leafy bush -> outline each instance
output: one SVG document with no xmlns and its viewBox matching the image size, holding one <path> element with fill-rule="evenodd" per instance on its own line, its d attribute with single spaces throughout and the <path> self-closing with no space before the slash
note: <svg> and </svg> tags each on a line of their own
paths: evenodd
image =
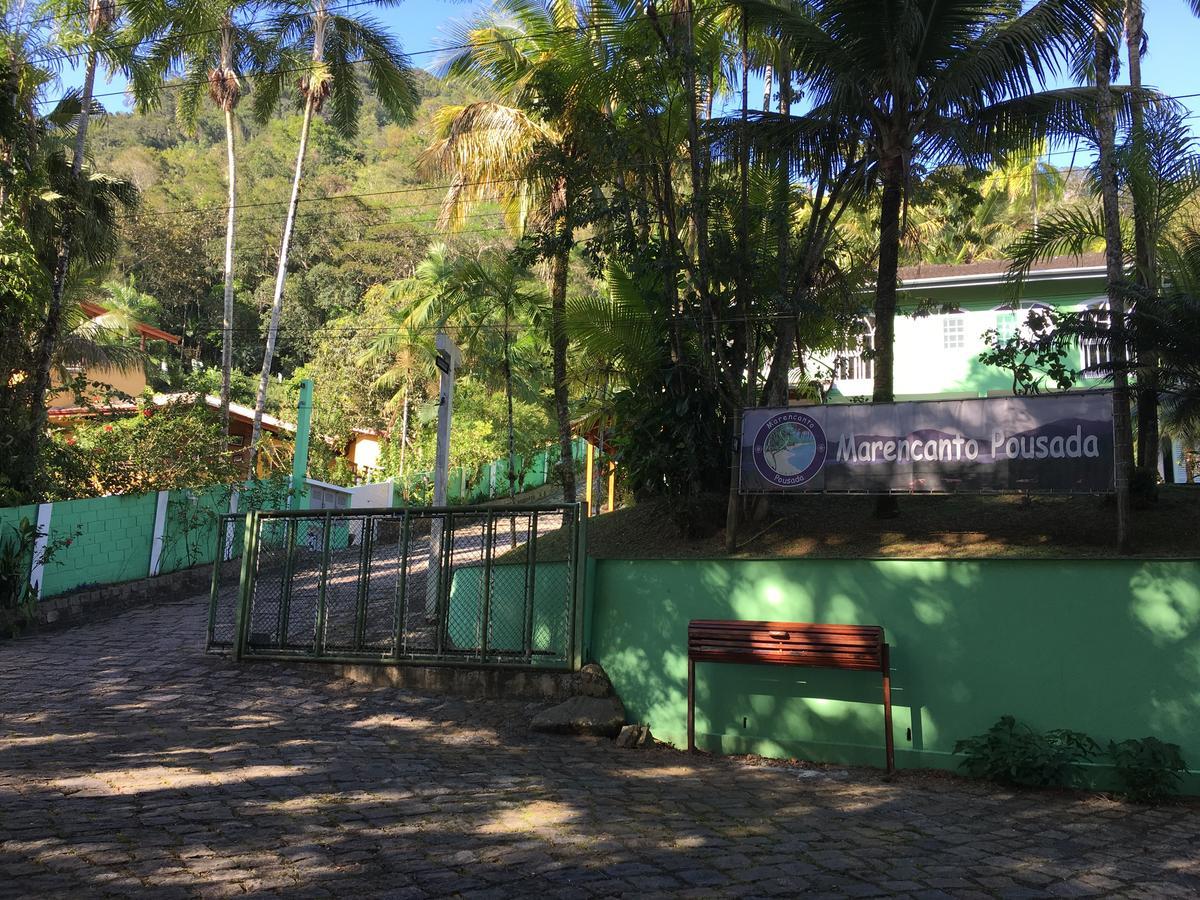
<svg viewBox="0 0 1200 900">
<path fill-rule="evenodd" d="M 31 580 L 31 573 L 35 564 L 45 566 L 55 563 L 57 554 L 69 546 L 83 530 L 78 526 L 73 533 L 46 540 L 39 552 L 36 545 L 41 538 L 48 538 L 48 534 L 23 517 L 16 526 L 10 525 L 0 531 L 0 632 L 14 634 L 36 618 L 37 591 Z"/>
<path fill-rule="evenodd" d="M 610 438 L 617 449 L 623 477 L 636 499 L 669 498 L 675 526 L 684 537 L 697 538 L 714 533 L 723 524 L 722 507 L 705 502 L 701 494 L 726 490 L 730 475 L 729 449 L 732 429 L 721 413 L 721 405 L 715 390 L 694 372 L 678 365 L 657 379 L 647 379 L 615 395 L 615 426 Z"/>
<path fill-rule="evenodd" d="M 956 742 L 954 753 L 966 755 L 961 765 L 973 777 L 983 777 L 1000 783 L 1027 786 L 1070 786 L 1076 783 L 1078 776 L 1077 765 L 1094 758 L 1101 749 L 1092 738 L 1080 732 L 1062 729 L 1040 733 L 1017 721 L 1011 715 L 1005 715 L 985 733 Z"/>
<path fill-rule="evenodd" d="M 1186 765 L 1178 745 L 1161 741 L 1153 737 L 1109 743 L 1108 754 L 1113 761 L 1117 776 L 1127 797 L 1135 802 L 1153 804 L 1160 803 L 1178 790 Z"/>
<path fill-rule="evenodd" d="M 235 483 L 241 474 L 241 467 L 228 447 L 228 441 L 218 412 L 202 405 L 180 402 L 161 407 L 145 406 L 135 415 L 77 425 L 73 432 L 56 434 L 52 458 L 58 482 L 53 493 L 54 500 L 186 488 L 221 483 Z"/>
</svg>

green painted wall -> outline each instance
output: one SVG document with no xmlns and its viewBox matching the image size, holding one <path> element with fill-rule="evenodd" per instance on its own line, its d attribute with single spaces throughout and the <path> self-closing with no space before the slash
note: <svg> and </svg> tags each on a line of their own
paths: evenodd
<svg viewBox="0 0 1200 900">
<path fill-rule="evenodd" d="M 170 491 L 159 572 L 166 573 L 195 565 L 212 563 L 216 553 L 218 517 L 227 513 L 229 508 L 230 489 L 224 485 L 203 489 Z M 241 548 L 235 542 L 234 553 L 240 556 Z"/>
<path fill-rule="evenodd" d="M 987 347 L 981 337 L 986 330 L 996 328 L 1006 316 L 1011 320 L 1011 314 L 995 308 L 1013 302 L 1015 296 L 1011 287 L 1001 284 L 931 288 L 913 287 L 901 289 L 902 312 L 896 319 L 895 358 L 895 391 L 898 399 L 950 399 L 956 396 L 967 397 L 987 396 L 989 392 L 1011 392 L 1011 375 L 997 367 L 983 366 L 977 356 Z M 1043 304 L 1066 309 L 1075 309 L 1104 298 L 1103 279 L 1081 278 L 1063 282 L 1030 283 L 1025 286 L 1019 298 L 1022 302 Z M 948 350 L 945 344 L 943 307 L 962 309 L 964 346 Z M 870 380 L 837 381 L 835 397 L 870 396 L 872 387 Z M 1075 368 L 1082 369 L 1081 352 L 1076 348 L 1069 363 Z M 927 314 L 913 315 L 920 303 L 930 310 Z M 1084 379 L 1079 386 L 1096 386 L 1096 379 Z M 1028 312 L 1022 310 L 1016 314 L 1022 323 Z"/>
<path fill-rule="evenodd" d="M 1065 727 L 1085 731 L 1101 741 L 1151 735 L 1180 744 L 1193 772 L 1200 772 L 1200 561 L 895 560 L 655 561 L 598 560 L 591 586 L 590 656 L 605 666 L 633 721 L 649 723 L 656 737 L 683 746 L 686 742 L 686 625 L 693 618 L 763 619 L 882 625 L 892 649 L 895 742 L 898 766 L 954 768 L 959 762 L 951 753 L 955 740 L 982 732 L 1005 712 L 1042 729 Z M 707 749 L 883 766 L 881 682 L 874 674 L 780 667 L 698 664 L 697 743 Z M 1188 789 L 1200 794 L 1200 775 L 1192 775 Z"/>
<path fill-rule="evenodd" d="M 67 501 L 53 504 L 50 538 L 70 537 L 78 527 L 80 531 L 70 546 L 60 552 L 55 563 L 45 568 L 43 596 L 47 597 L 67 592 L 81 585 L 100 585 L 146 577 L 148 573 L 157 494 L 148 494 Z"/>
<path fill-rule="evenodd" d="M 38 505 L 25 505 L 16 507 L 0 508 L 0 540 L 13 540 L 14 536 L 10 528 L 14 529 L 18 527 L 22 518 L 27 518 L 31 524 L 36 525 Z"/>
</svg>

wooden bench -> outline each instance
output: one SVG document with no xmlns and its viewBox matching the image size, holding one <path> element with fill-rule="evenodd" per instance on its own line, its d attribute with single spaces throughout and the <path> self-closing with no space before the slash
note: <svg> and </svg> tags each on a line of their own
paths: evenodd
<svg viewBox="0 0 1200 900">
<path fill-rule="evenodd" d="M 887 772 L 894 772 L 889 646 L 885 641 L 883 627 L 758 621 L 692 620 L 688 627 L 688 751 L 694 751 L 695 679 L 695 662 L 790 665 L 823 668 L 881 672 L 882 684 Z"/>
</svg>

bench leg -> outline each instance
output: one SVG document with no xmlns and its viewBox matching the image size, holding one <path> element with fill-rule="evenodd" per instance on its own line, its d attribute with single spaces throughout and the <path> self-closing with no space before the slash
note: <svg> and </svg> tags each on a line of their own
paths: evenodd
<svg viewBox="0 0 1200 900">
<path fill-rule="evenodd" d="M 885 738 L 887 773 L 892 775 L 895 771 L 894 748 L 891 695 L 890 672 L 890 649 L 888 644 L 884 643 L 882 647 L 882 681 L 885 727 Z"/>
<path fill-rule="evenodd" d="M 689 658 L 688 663 L 687 708 L 687 747 L 689 753 L 695 751 L 694 734 L 695 690 L 695 661 Z"/>
</svg>

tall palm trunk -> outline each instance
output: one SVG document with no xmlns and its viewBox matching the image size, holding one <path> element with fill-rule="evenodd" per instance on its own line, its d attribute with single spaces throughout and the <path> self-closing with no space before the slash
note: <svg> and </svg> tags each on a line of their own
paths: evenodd
<svg viewBox="0 0 1200 900">
<path fill-rule="evenodd" d="M 880 237 L 875 304 L 875 342 L 873 403 L 894 403 L 894 340 L 897 297 L 901 217 L 904 195 L 904 172 L 900 156 L 886 156 L 880 163 L 882 186 L 880 221 Z M 875 515 L 882 518 L 893 517 L 898 514 L 898 501 L 891 494 L 882 494 L 876 498 Z"/>
<path fill-rule="evenodd" d="M 504 344 L 504 370 L 505 384 L 507 444 L 508 464 L 507 469 L 508 491 L 510 500 L 515 499 L 517 473 L 515 447 L 514 416 L 514 400 L 513 395 L 509 308 L 506 301 L 504 311 L 505 315 L 503 336 Z"/>
<path fill-rule="evenodd" d="M 752 328 L 750 321 L 748 230 L 748 202 L 749 144 L 747 131 L 749 103 L 748 96 L 748 37 L 745 12 L 743 10 L 741 25 L 741 108 L 739 136 L 739 199 L 738 238 L 740 261 L 736 282 L 736 291 L 740 322 L 735 328 L 748 336 Z M 740 523 L 741 499 L 739 492 L 739 473 L 741 450 L 740 423 L 731 440 L 730 481 L 728 490 L 724 550 L 731 554 L 736 548 Z M 755 390 L 754 353 L 748 352 L 746 356 L 747 406 L 752 403 Z"/>
<path fill-rule="evenodd" d="M 248 478 L 255 478 L 267 391 L 272 367 L 282 309 L 284 288 L 286 280 L 290 243 L 301 184 L 308 137 L 315 103 L 311 96 L 305 106 L 292 188 L 281 244 L 270 319 L 257 394 L 251 439 L 251 451 L 249 455 Z"/>
<path fill-rule="evenodd" d="M 301 85 L 306 97 L 293 182 L 281 244 L 271 314 L 256 401 L 251 440 L 251 451 L 249 455 L 248 478 L 255 478 L 266 398 L 280 322 L 290 246 L 312 119 L 313 115 L 328 89 L 327 76 L 322 70 L 327 13 L 324 0 L 318 0 L 314 10 L 313 71 Z"/>
<path fill-rule="evenodd" d="M 1117 543 L 1119 551 L 1126 552 L 1130 544 L 1130 503 L 1129 488 L 1132 465 L 1132 438 L 1129 399 L 1123 280 L 1123 252 L 1119 218 L 1118 186 L 1114 156 L 1115 136 L 1115 117 L 1111 87 L 1113 51 L 1108 39 L 1104 18 L 1098 15 L 1096 25 L 1097 146 L 1106 248 L 1106 270 L 1110 320 L 1111 358 L 1114 372 L 1112 398 L 1114 426 L 1115 482 L 1117 510 Z"/>
<path fill-rule="evenodd" d="M 551 212 L 556 223 L 557 245 L 551 258 L 550 269 L 552 370 L 554 399 L 560 444 L 560 457 L 559 466 L 565 502 L 574 503 L 576 499 L 576 486 L 567 379 L 567 361 L 568 339 L 566 328 L 566 298 L 572 230 L 569 214 L 570 195 L 568 181 L 564 176 L 557 180 L 551 202 Z"/>
<path fill-rule="evenodd" d="M 221 66 L 214 79 L 210 74 L 212 89 L 225 114 L 227 162 L 228 204 L 224 262 L 224 283 L 222 349 L 222 377 L 220 399 L 223 428 L 228 436 L 231 371 L 232 367 L 234 310 L 234 260 L 236 200 L 235 109 L 238 100 L 239 88 L 233 65 L 233 36 L 231 15 L 227 14 L 223 23 L 221 38 Z"/>
<path fill-rule="evenodd" d="M 1138 361 L 1137 407 L 1138 415 L 1137 466 L 1152 471 L 1157 468 L 1160 449 L 1160 435 L 1158 391 L 1158 355 L 1154 347 L 1138 337 Z M 1133 90 L 1131 101 L 1132 137 L 1135 149 L 1134 164 L 1140 164 L 1146 144 L 1144 101 L 1142 97 L 1141 54 L 1144 37 L 1144 18 L 1141 0 L 1125 0 L 1125 29 L 1130 85 Z M 1144 307 L 1158 291 L 1153 227 L 1141 191 L 1134 191 L 1132 209 L 1134 220 L 1135 252 L 1135 282 L 1141 290 L 1143 313 L 1151 312 Z M 1173 466 L 1164 466 L 1164 475 L 1169 481 L 1173 476 Z"/>
<path fill-rule="evenodd" d="M 229 428 L 229 411 L 233 345 L 234 295 L 234 273 L 233 269 L 235 234 L 236 190 L 235 126 L 232 106 L 227 106 L 225 110 L 227 157 L 228 203 L 224 264 L 223 328 L 222 337 L 222 375 L 220 399 L 223 428 L 227 435 Z"/>
</svg>

